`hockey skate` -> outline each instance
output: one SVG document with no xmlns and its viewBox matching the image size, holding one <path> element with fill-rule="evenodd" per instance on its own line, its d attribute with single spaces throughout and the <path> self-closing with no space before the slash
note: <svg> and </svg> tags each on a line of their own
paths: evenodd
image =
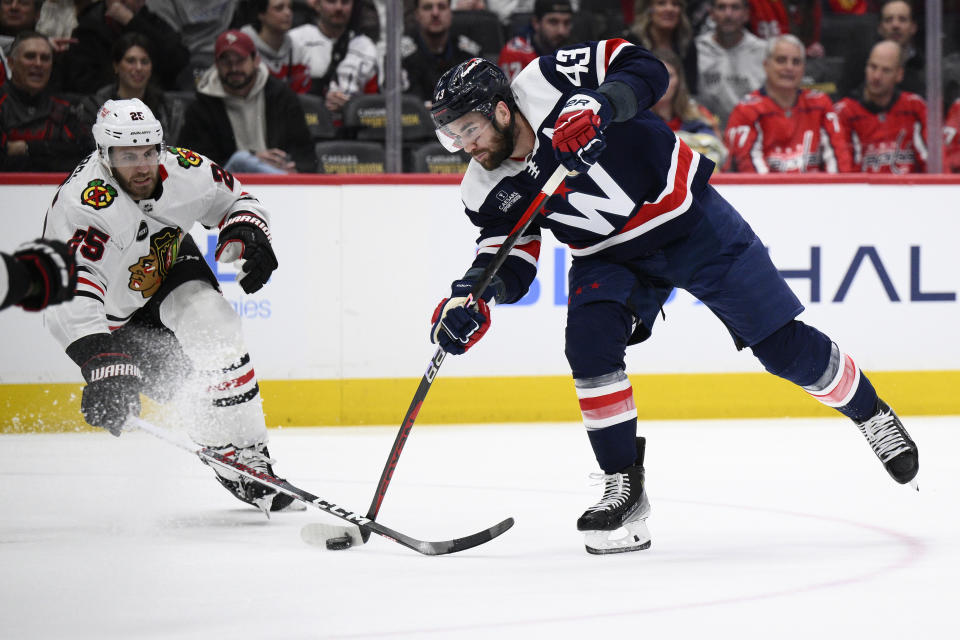
<svg viewBox="0 0 960 640">
<path fill-rule="evenodd" d="M 219 482 L 232 494 L 240 500 L 257 508 L 269 517 L 269 513 L 287 509 L 296 510 L 293 504 L 305 508 L 294 501 L 291 496 L 281 493 L 229 470 L 211 465 Z M 237 461 L 259 472 L 274 476 L 272 465 L 275 461 L 269 457 L 269 452 L 265 444 L 240 448 L 231 445 L 210 448 L 228 458 L 233 458 Z"/>
<path fill-rule="evenodd" d="M 650 513 L 650 505 L 645 492 L 643 463 L 645 438 L 637 438 L 637 461 L 617 474 L 591 474 L 591 477 L 601 478 L 604 482 L 604 491 L 600 501 L 585 511 L 577 522 L 577 529 L 585 533 L 585 547 L 587 552 L 593 554 L 608 554 L 644 550 L 651 546 L 650 535 L 645 522 Z M 619 529 L 626 529 L 626 534 L 617 538 L 610 537 Z"/>
<path fill-rule="evenodd" d="M 918 449 L 894 412 L 884 401 L 878 398 L 875 413 L 871 418 L 856 424 L 891 477 L 900 484 L 910 483 L 916 488 L 914 480 L 919 470 Z"/>
</svg>

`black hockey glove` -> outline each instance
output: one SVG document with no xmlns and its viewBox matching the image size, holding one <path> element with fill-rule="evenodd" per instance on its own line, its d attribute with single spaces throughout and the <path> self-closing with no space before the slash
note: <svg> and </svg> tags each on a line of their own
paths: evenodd
<svg viewBox="0 0 960 640">
<path fill-rule="evenodd" d="M 450 296 L 440 301 L 432 315 L 431 342 L 439 345 L 448 353 L 459 355 L 464 353 L 480 340 L 489 328 L 491 321 L 491 312 L 487 301 L 493 298 L 495 288 L 489 287 L 480 298 L 472 302 L 470 306 L 466 306 L 467 297 L 474 283 L 468 280 L 459 280 L 452 283 Z"/>
<path fill-rule="evenodd" d="M 126 353 L 97 353 L 80 367 L 87 384 L 83 391 L 81 409 L 85 419 L 90 425 L 108 429 L 113 436 L 121 435 L 123 425 L 130 414 L 139 415 L 141 408 L 140 398 L 141 378 L 140 369 Z"/>
<path fill-rule="evenodd" d="M 587 89 L 581 89 L 569 96 L 559 114 L 555 124 L 552 142 L 556 157 L 564 167 L 573 172 L 585 173 L 595 164 L 606 147 L 603 131 L 613 118 L 613 109 L 608 99 L 601 93 Z"/>
<path fill-rule="evenodd" d="M 272 248 L 269 228 L 262 218 L 250 212 L 240 212 L 232 215 L 224 224 L 219 234 L 216 252 L 216 260 L 222 262 L 232 262 L 239 259 L 243 260 L 242 270 L 244 275 L 239 276 L 239 284 L 247 294 L 253 293 L 262 288 L 279 264 Z"/>
<path fill-rule="evenodd" d="M 5 304 L 18 304 L 28 311 L 39 311 L 50 305 L 58 304 L 69 300 L 73 297 L 77 279 L 75 259 L 71 250 L 62 241 L 38 239 L 24 244 L 19 247 L 8 262 L 8 268 L 10 272 L 10 289 Z"/>
</svg>

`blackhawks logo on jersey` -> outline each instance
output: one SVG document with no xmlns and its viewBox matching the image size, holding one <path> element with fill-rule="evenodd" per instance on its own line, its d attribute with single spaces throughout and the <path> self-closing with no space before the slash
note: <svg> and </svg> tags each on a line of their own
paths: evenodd
<svg viewBox="0 0 960 640">
<path fill-rule="evenodd" d="M 148 254 L 139 258 L 137 262 L 127 268 L 131 274 L 128 284 L 129 289 L 140 292 L 143 298 L 148 298 L 155 294 L 169 272 L 177 257 L 181 232 L 179 228 L 168 227 L 157 232 L 150 237 Z"/>
<path fill-rule="evenodd" d="M 186 169 L 200 166 L 202 162 L 202 158 L 196 153 L 188 149 L 180 147 L 171 147 L 170 151 L 175 154 L 178 164 L 182 167 Z"/>
<path fill-rule="evenodd" d="M 100 179 L 95 179 L 90 181 L 81 194 L 81 202 L 85 205 L 89 206 L 96 210 L 102 209 L 111 205 L 114 201 L 118 194 L 116 188 Z"/>
</svg>

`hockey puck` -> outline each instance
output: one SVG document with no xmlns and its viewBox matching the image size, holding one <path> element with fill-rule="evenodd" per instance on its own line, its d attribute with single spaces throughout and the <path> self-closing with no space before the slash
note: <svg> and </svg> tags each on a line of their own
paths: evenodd
<svg viewBox="0 0 960 640">
<path fill-rule="evenodd" d="M 350 537 L 346 535 L 338 537 L 330 538 L 325 541 L 326 548 L 329 550 L 342 550 L 349 549 L 352 545 L 352 541 Z"/>
</svg>

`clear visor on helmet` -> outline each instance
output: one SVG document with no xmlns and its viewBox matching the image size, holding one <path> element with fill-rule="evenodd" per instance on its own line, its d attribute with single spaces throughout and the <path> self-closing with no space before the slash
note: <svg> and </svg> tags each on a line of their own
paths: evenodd
<svg viewBox="0 0 960 640">
<path fill-rule="evenodd" d="M 160 163 L 161 145 L 143 145 L 126 147 L 118 146 L 110 147 L 107 154 L 107 161 L 110 166 L 115 167 L 126 167 L 144 165 L 156 165 Z"/>
<path fill-rule="evenodd" d="M 436 136 L 445 149 L 451 152 L 456 152 L 466 148 L 475 143 L 491 124 L 491 120 L 485 117 L 480 112 L 472 111 L 451 122 L 436 129 Z"/>
</svg>

